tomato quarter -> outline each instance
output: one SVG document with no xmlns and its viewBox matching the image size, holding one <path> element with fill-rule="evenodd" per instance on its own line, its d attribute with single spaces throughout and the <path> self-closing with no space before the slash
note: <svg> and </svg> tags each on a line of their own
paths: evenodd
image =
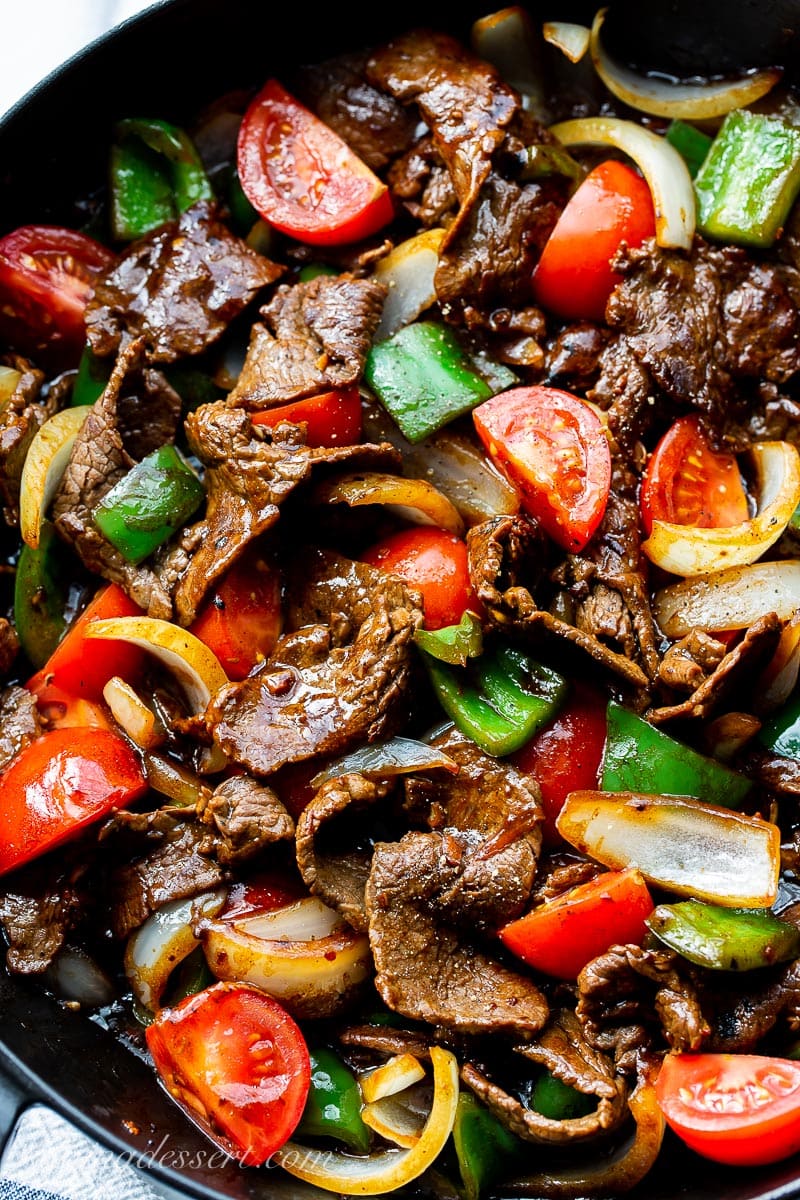
<svg viewBox="0 0 800 1200">
<path fill-rule="evenodd" d="M 253 987 L 236 983 L 219 983 L 186 999 L 173 1009 L 162 1009 L 146 1032 L 147 1044 L 168 1093 L 216 1142 L 245 1165 L 260 1166 L 290 1137 L 302 1114 L 310 1086 L 310 1061 L 306 1044 L 296 1023 L 274 999 Z"/>
<path fill-rule="evenodd" d="M 533 294 L 538 303 L 565 318 L 603 320 L 608 297 L 621 278 L 609 265 L 622 243 L 635 248 L 655 234 L 655 216 L 650 190 L 646 182 L 628 165 L 612 160 L 599 164 L 589 173 L 569 201 L 544 247 L 533 276 Z"/>
<path fill-rule="evenodd" d="M 240 681 L 272 651 L 282 628 L 281 579 L 278 569 L 256 550 L 250 549 L 240 557 L 215 587 L 190 628 L 191 632 L 213 651 L 230 679 Z"/>
<path fill-rule="evenodd" d="M 469 575 L 466 543 L 455 535 L 431 526 L 419 526 L 390 535 L 361 554 L 362 561 L 396 575 L 422 593 L 426 629 L 434 630 L 458 623 L 467 608 L 478 610 L 479 603 L 473 592 Z"/>
<path fill-rule="evenodd" d="M 595 532 L 605 511 L 611 483 L 611 454 L 604 428 L 595 411 L 583 400 L 559 389 L 543 386 L 515 388 L 489 399 L 473 410 L 474 425 L 490 457 L 520 494 L 522 505 L 557 543 L 573 553 L 582 550 Z"/>
<path fill-rule="evenodd" d="M 705 435 L 698 417 L 687 416 L 678 419 L 659 441 L 649 461 L 642 483 L 640 504 L 644 528 L 649 535 L 654 520 L 702 528 L 717 528 L 733 526 L 747 521 L 749 517 L 747 501 L 735 455 L 714 450 Z"/>
<path fill-rule="evenodd" d="M 362 428 L 362 414 L 360 394 L 358 387 L 331 391 L 252 414 L 252 424 L 273 427 L 283 421 L 295 424 L 306 423 L 306 443 L 311 447 L 329 447 L 355 444 L 360 440 Z"/>
<path fill-rule="evenodd" d="M 262 217 L 280 231 L 314 245 L 346 244 L 369 236 L 391 221 L 394 215 L 390 191 L 334 131 L 290 95 L 275 79 L 269 80 L 245 112 L 238 139 L 238 172 L 245 195 Z"/>
<path fill-rule="evenodd" d="M 663 1061 L 656 1088 L 658 1102 L 670 1127 L 696 1152 L 715 1161 L 735 1166 L 756 1166 L 778 1161 L 800 1150 L 800 1062 L 780 1058 L 740 1054 L 669 1054 Z"/>
</svg>

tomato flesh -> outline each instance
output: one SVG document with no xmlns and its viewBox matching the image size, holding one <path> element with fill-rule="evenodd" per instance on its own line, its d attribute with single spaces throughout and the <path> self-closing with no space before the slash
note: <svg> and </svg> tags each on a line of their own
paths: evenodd
<svg viewBox="0 0 800 1200">
<path fill-rule="evenodd" d="M 548 845 L 553 846 L 563 843 L 555 823 L 568 794 L 575 790 L 595 790 L 599 785 L 599 774 L 606 736 L 606 702 L 604 697 L 589 685 L 579 682 L 573 685 L 567 701 L 554 720 L 520 750 L 513 758 L 515 766 L 524 773 L 533 776 L 539 786 L 545 815 L 543 834 Z"/>
<path fill-rule="evenodd" d="M 239 681 L 245 678 L 256 665 L 267 657 L 274 647 L 282 628 L 281 580 L 279 571 L 258 551 L 248 550 L 239 558 L 216 586 L 189 629 L 214 652 L 230 679 Z"/>
<path fill-rule="evenodd" d="M 3 775 L 0 789 L 3 835 L 0 845 L 0 872 L 8 871 L 48 851 L 77 834 L 81 829 L 114 809 L 123 808 L 145 792 L 147 784 L 138 760 L 129 746 L 119 735 L 107 729 L 66 728 L 51 730 L 33 742 L 14 759 Z"/>
<path fill-rule="evenodd" d="M 640 871 L 633 868 L 622 871 L 608 872 L 555 898 L 502 928 L 499 935 L 507 948 L 535 969 L 560 979 L 574 980 L 586 964 L 615 944 L 641 944 L 647 931 L 645 920 L 655 906 Z"/>
<path fill-rule="evenodd" d="M 800 1062 L 766 1056 L 735 1054 L 668 1054 L 662 1065 L 656 1087 L 657 1099 L 668 1124 L 693 1150 L 712 1160 L 735 1166 L 758 1166 L 778 1161 L 800 1150 Z"/>
<path fill-rule="evenodd" d="M 285 90 L 275 79 L 269 80 L 246 111 L 240 129 L 237 154 L 239 178 L 247 199 L 267 222 L 288 235 L 316 245 L 344 244 L 365 238 L 390 222 L 395 214 L 389 190 L 339 136 Z"/>
<path fill-rule="evenodd" d="M 146 1032 L 147 1044 L 167 1091 L 195 1122 L 228 1152 L 245 1165 L 260 1166 L 287 1141 L 300 1119 L 310 1087 L 310 1060 L 304 1039 L 294 1020 L 274 999 L 253 987 L 236 983 L 221 983 L 188 997 L 173 1009 L 162 1009 Z"/>
<path fill-rule="evenodd" d="M 79 359 L 85 340 L 84 313 L 94 280 L 114 262 L 114 255 L 99 243 L 79 232 L 55 226 L 32 225 L 21 227 L 0 239 L 0 332 L 13 345 L 22 351 L 60 366 L 74 365 Z"/>
<path fill-rule="evenodd" d="M 655 520 L 701 528 L 717 528 L 734 526 L 748 520 L 749 514 L 747 499 L 735 455 L 714 450 L 705 435 L 698 417 L 687 416 L 678 419 L 660 440 L 649 461 L 642 483 L 640 503 L 643 525 L 649 535 Z"/>
<path fill-rule="evenodd" d="M 600 164 L 589 173 L 569 201 L 545 245 L 533 275 L 533 294 L 539 304 L 564 318 L 603 320 L 608 297 L 621 278 L 609 265 L 623 243 L 635 248 L 655 235 L 655 216 L 651 193 L 647 184 L 630 166 L 611 160 Z"/>
<path fill-rule="evenodd" d="M 605 513 L 611 482 L 611 454 L 604 428 L 597 414 L 586 402 L 569 393 L 545 386 L 515 388 L 489 399 L 473 410 L 474 425 L 491 459 L 517 490 L 523 506 L 556 542 L 573 553 L 584 549 Z"/>
<path fill-rule="evenodd" d="M 330 447 L 355 444 L 361 439 L 362 425 L 362 412 L 359 388 L 335 390 L 252 414 L 252 424 L 273 427 L 283 421 L 295 424 L 306 423 L 306 444 L 311 447 Z"/>
<path fill-rule="evenodd" d="M 471 586 L 465 542 L 453 534 L 431 526 L 418 526 L 413 529 L 400 531 L 387 537 L 361 554 L 362 561 L 395 575 L 422 593 L 426 629 L 434 630 L 458 623 L 467 609 L 479 611 L 479 604 Z"/>
</svg>

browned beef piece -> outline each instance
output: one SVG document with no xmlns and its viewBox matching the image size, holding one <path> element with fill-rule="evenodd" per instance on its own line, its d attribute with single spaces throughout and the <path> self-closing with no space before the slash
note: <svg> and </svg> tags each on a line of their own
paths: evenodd
<svg viewBox="0 0 800 1200">
<path fill-rule="evenodd" d="M 19 650 L 19 640 L 14 628 L 6 618 L 0 616 L 0 681 L 6 678 L 10 671 Z"/>
<path fill-rule="evenodd" d="M 587 398 L 596 403 L 607 412 L 609 426 L 622 451 L 633 465 L 642 468 L 644 457 L 642 439 L 646 436 L 658 413 L 660 394 L 649 373 L 637 358 L 627 337 L 623 334 L 608 342 L 599 359 L 599 376 L 587 394 Z"/>
<path fill-rule="evenodd" d="M 39 428 L 56 409 L 52 401 L 43 402 L 38 399 L 44 375 L 24 359 L 14 356 L 3 360 L 5 364 L 20 372 L 20 378 L 11 396 L 0 412 L 0 498 L 6 523 L 15 527 L 19 521 L 19 495 L 22 470 L 29 446 Z"/>
<path fill-rule="evenodd" d="M 10 892 L 0 895 L 0 923 L 8 943 L 6 965 L 10 971 L 20 974 L 36 974 L 45 971 L 64 943 L 66 936 L 76 923 L 81 911 L 81 905 L 77 893 L 70 887 L 56 890 L 49 890 L 37 896 L 31 896 Z"/>
<path fill-rule="evenodd" d="M 360 932 L 366 932 L 368 928 L 365 900 L 365 890 L 371 862 L 371 850 L 358 844 L 361 840 L 353 828 L 353 822 L 363 822 L 366 810 L 384 800 L 390 789 L 390 784 L 368 780 L 361 774 L 350 773 L 326 781 L 298 818 L 296 841 L 297 863 L 304 881 L 312 893 L 343 916 L 353 928 Z M 344 825 L 347 837 L 336 837 Z"/>
<path fill-rule="evenodd" d="M 646 950 L 634 945 L 616 945 L 588 964 L 579 974 L 577 1014 L 590 1045 L 614 1056 L 617 1068 L 623 1072 L 635 1071 L 637 1053 L 664 1040 L 670 1049 L 681 1052 L 696 1052 L 708 1045 L 712 1030 L 702 1011 L 697 995 L 679 956 L 668 950 Z"/>
<path fill-rule="evenodd" d="M 444 836 L 433 833 L 409 833 L 396 843 L 376 844 L 366 894 L 370 940 L 376 971 L 375 985 L 387 1006 L 404 1016 L 465 1033 L 509 1032 L 519 1036 L 537 1032 L 545 1023 L 548 1011 L 546 1000 L 531 980 L 506 968 L 473 943 L 469 936 L 444 923 L 436 912 L 436 900 L 457 878 L 460 867 L 448 859 Z"/>
<path fill-rule="evenodd" d="M 796 961 L 767 972 L 743 973 L 741 983 L 735 982 L 723 988 L 715 987 L 707 977 L 699 980 L 699 988 L 704 1010 L 713 1033 L 708 1045 L 709 1050 L 725 1053 L 753 1053 L 764 1037 L 782 1020 L 786 1021 L 791 1032 L 796 1033 L 800 1027 L 800 962 Z"/>
<path fill-rule="evenodd" d="M 784 796 L 800 796 L 800 761 L 769 753 L 760 749 L 749 748 L 743 758 L 737 762 L 737 768 L 771 791 Z M 800 838 L 790 849 L 792 856 L 789 867 L 800 878 Z"/>
<path fill-rule="evenodd" d="M 0 771 L 4 770 L 14 757 L 39 736 L 42 731 L 42 722 L 34 695 L 26 689 L 18 686 L 9 686 L 0 695 Z"/>
<path fill-rule="evenodd" d="M 131 564 L 102 534 L 93 519 L 93 509 L 138 460 L 174 437 L 180 415 L 180 399 L 158 371 L 148 368 L 139 370 L 144 346 L 141 341 L 129 343 L 118 359 L 106 389 L 93 407 L 79 432 L 53 504 L 53 516 L 58 531 L 74 548 L 88 570 L 122 586 L 150 616 L 169 619 L 173 613 L 169 592 L 156 569 L 146 564 Z"/>
<path fill-rule="evenodd" d="M 498 628 L 511 630 L 529 639 L 553 643 L 566 641 L 582 650 L 601 666 L 639 694 L 648 690 L 648 677 L 638 663 L 608 646 L 590 630 L 580 628 L 538 605 L 537 595 L 550 591 L 546 602 L 551 602 L 553 589 L 545 569 L 547 561 L 547 540 L 535 522 L 524 516 L 503 516 L 493 518 L 469 530 L 467 536 L 470 576 L 474 587 L 492 623 Z M 627 583 L 623 572 L 619 582 Z"/>
<path fill-rule="evenodd" d="M 564 1010 L 553 1016 L 544 1030 L 533 1041 L 517 1046 L 516 1051 L 538 1067 L 543 1067 L 566 1085 L 597 1099 L 596 1109 L 583 1116 L 561 1120 L 548 1118 L 523 1104 L 469 1061 L 462 1070 L 462 1078 L 503 1124 L 519 1137 L 538 1143 L 561 1145 L 589 1141 L 617 1129 L 627 1117 L 627 1084 L 623 1077 L 615 1074 L 611 1061 L 587 1043 L 575 1014 Z"/>
<path fill-rule="evenodd" d="M 749 414 L 744 433 L 744 444 L 748 445 L 755 440 L 786 440 L 800 447 L 800 404 L 796 399 L 781 393 L 775 384 L 763 382 L 759 386 L 759 394 L 760 404 L 756 405 Z"/>
<path fill-rule="evenodd" d="M 394 198 L 402 203 L 414 220 L 426 228 L 446 226 L 451 222 L 458 207 L 458 201 L 450 174 L 437 150 L 431 137 L 426 135 L 413 145 L 407 153 L 394 162 L 388 173 L 388 180 Z"/>
<path fill-rule="evenodd" d="M 368 54 L 348 54 L 327 61 L 301 72 L 299 95 L 318 116 L 342 138 L 371 169 L 378 171 L 407 150 L 413 137 L 415 124 L 413 117 L 394 99 L 368 82 L 365 71 Z"/>
<path fill-rule="evenodd" d="M 203 823 L 211 827 L 217 836 L 212 843 L 216 859 L 222 866 L 239 865 L 254 857 L 266 847 L 280 841 L 289 841 L 295 834 L 294 822 L 277 795 L 270 789 L 245 776 L 233 776 L 217 786 L 206 804 L 200 805 L 199 814 Z"/>
<path fill-rule="evenodd" d="M 422 1029 L 411 1031 L 396 1029 L 382 1025 L 361 1025 L 347 1027 L 338 1033 L 338 1039 L 344 1046 L 373 1051 L 377 1053 L 393 1056 L 408 1053 L 424 1061 L 429 1059 L 431 1042 L 427 1033 Z M 444 1040 L 437 1032 L 436 1044 Z"/>
<path fill-rule="evenodd" d="M 600 326 L 587 322 L 580 322 L 565 327 L 549 340 L 546 347 L 545 364 L 545 374 L 548 382 L 569 384 L 584 391 L 594 383 L 600 368 L 600 358 L 608 341 L 608 332 Z"/>
<path fill-rule="evenodd" d="M 665 655 L 659 667 L 658 680 L 667 687 L 678 692 L 693 692 L 719 665 L 726 652 L 726 645 L 698 628 L 671 646 Z"/>
<path fill-rule="evenodd" d="M 419 596 L 382 571 L 323 551 L 306 551 L 287 592 L 296 599 L 288 614 L 295 631 L 282 635 L 264 668 L 244 682 L 226 689 L 213 701 L 207 713 L 209 729 L 226 754 L 257 775 L 267 775 L 287 763 L 301 761 L 320 755 L 341 753 L 355 745 L 393 732 L 406 715 L 408 689 L 411 681 L 413 633 L 423 621 Z"/>
<path fill-rule="evenodd" d="M 221 578 L 250 543 L 271 528 L 278 520 L 280 504 L 317 468 L 347 463 L 354 467 L 393 468 L 399 460 L 396 452 L 388 445 L 363 444 L 330 448 L 309 448 L 299 427 L 281 423 L 276 430 L 254 425 L 246 412 L 220 402 L 200 407 L 186 418 L 185 428 L 189 446 L 205 466 L 207 505 L 204 518 L 183 536 L 190 548 L 175 584 L 174 601 L 178 622 L 190 625 L 209 589 Z"/>
<path fill-rule="evenodd" d="M 652 723 L 659 724 L 669 720 L 690 718 L 705 719 L 736 689 L 747 684 L 752 688 L 759 673 L 773 655 L 781 634 L 782 624 L 775 614 L 767 614 L 755 622 L 746 632 L 743 638 L 724 654 L 712 672 L 698 684 L 689 697 L 681 702 L 652 709 L 646 714 Z"/>
<path fill-rule="evenodd" d="M 281 286 L 270 303 L 260 311 L 264 321 L 253 326 L 245 364 L 235 387 L 228 397 L 229 403 L 251 409 L 261 409 L 332 389 L 358 384 L 380 318 L 386 293 L 384 286 L 378 282 L 344 275 L 334 277 L 322 275 L 307 282 Z"/>
<path fill-rule="evenodd" d="M 166 363 L 203 352 L 219 338 L 229 324 L 262 289 L 275 281 L 285 269 L 253 251 L 217 218 L 215 205 L 203 200 L 192 206 L 175 222 L 168 223 L 132 244 L 95 285 L 86 313 L 87 338 L 94 352 L 102 357 L 115 353 L 126 340 L 143 336 L 149 360 Z"/>
<path fill-rule="evenodd" d="M 589 860 L 579 860 L 568 858 L 561 854 L 554 854 L 543 858 L 540 862 L 536 885 L 531 897 L 533 904 L 540 904 L 552 900 L 573 888 L 589 881 L 597 876 L 603 870 L 599 865 Z"/>
</svg>

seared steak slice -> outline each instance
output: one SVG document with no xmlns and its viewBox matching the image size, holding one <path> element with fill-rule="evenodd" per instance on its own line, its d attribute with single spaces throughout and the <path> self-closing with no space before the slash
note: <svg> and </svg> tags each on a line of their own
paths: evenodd
<svg viewBox="0 0 800 1200">
<path fill-rule="evenodd" d="M 0 772 L 10 764 L 14 757 L 34 741 L 42 732 L 42 723 L 35 696 L 25 688 L 11 685 L 0 694 Z"/>
<path fill-rule="evenodd" d="M 242 864 L 260 853 L 266 846 L 292 839 L 295 831 L 294 822 L 282 803 L 272 790 L 245 776 L 233 776 L 217 786 L 206 804 L 202 805 L 199 812 L 202 821 L 217 833 L 213 843 L 216 860 L 223 866 Z"/>
</svg>

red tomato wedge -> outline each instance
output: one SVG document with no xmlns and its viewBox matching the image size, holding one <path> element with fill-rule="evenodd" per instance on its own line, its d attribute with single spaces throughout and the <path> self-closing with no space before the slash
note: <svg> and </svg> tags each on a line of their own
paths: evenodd
<svg viewBox="0 0 800 1200">
<path fill-rule="evenodd" d="M 458 623 L 467 608 L 480 612 L 479 603 L 473 592 L 469 574 L 466 543 L 455 535 L 431 526 L 419 526 L 390 535 L 361 554 L 362 561 L 395 575 L 422 593 L 426 629 L 434 630 Z"/>
<path fill-rule="evenodd" d="M 0 332 L 13 345 L 22 351 L 60 366 L 76 365 L 85 341 L 84 313 L 94 280 L 114 262 L 114 255 L 98 242 L 76 231 L 49 225 L 22 226 L 0 239 Z"/>
<path fill-rule="evenodd" d="M 241 123 L 238 141 L 238 174 L 247 199 L 267 222 L 285 234 L 315 245 L 334 245 L 355 242 L 379 230 L 394 218 L 393 206 L 389 190 L 337 134 L 287 92 L 276 80 L 270 79 L 251 103 Z"/>
<path fill-rule="evenodd" d="M 33 742 L 14 759 L 0 780 L 0 806 L 3 834 L 0 844 L 0 872 L 8 871 L 42 854 L 74 836 L 84 827 L 115 809 L 123 808 L 143 794 L 147 787 L 140 763 L 127 743 L 118 735 L 107 729 L 68 728 L 51 730 Z"/>
<path fill-rule="evenodd" d="M 308 896 L 308 892 L 301 882 L 287 873 L 277 871 L 268 873 L 264 872 L 234 883 L 229 887 L 225 904 L 219 915 L 220 919 L 235 921 L 260 913 L 269 912 L 286 907 Z"/>
<path fill-rule="evenodd" d="M 173 1009 L 163 1008 L 146 1031 L 147 1044 L 166 1089 L 191 1118 L 229 1153 L 247 1166 L 261 1166 L 290 1136 L 301 1118 L 310 1086 L 310 1063 L 307 1047 L 297 1024 L 274 999 L 249 985 L 222 982 L 186 999 Z"/>
<path fill-rule="evenodd" d="M 474 425 L 491 459 L 519 492 L 523 507 L 559 545 L 572 552 L 580 552 L 593 535 L 604 514 L 611 484 L 611 453 L 602 422 L 590 405 L 570 393 L 545 386 L 513 388 L 482 403 L 473 412 Z"/>
<path fill-rule="evenodd" d="M 555 822 L 567 796 L 572 790 L 593 790 L 599 787 L 599 774 L 607 730 L 605 697 L 589 685 L 578 682 L 572 686 L 568 700 L 553 721 L 513 756 L 513 762 L 520 771 L 533 777 L 539 785 L 545 816 L 543 831 L 549 845 L 554 846 L 563 842 L 556 829 Z"/>
<path fill-rule="evenodd" d="M 736 459 L 733 454 L 714 450 L 705 435 L 698 417 L 690 415 L 678 419 L 659 441 L 649 461 L 642 483 L 640 502 L 643 525 L 647 533 L 651 532 L 654 520 L 695 527 L 710 528 L 730 527 L 747 521 L 749 517 L 748 503 Z"/>
<path fill-rule="evenodd" d="M 506 948 L 537 970 L 560 979 L 574 980 L 587 963 L 617 943 L 641 943 L 646 933 L 645 919 L 655 907 L 642 875 L 636 868 L 622 871 L 607 872 L 586 883 L 570 890 L 503 927 L 499 935 Z"/>
<path fill-rule="evenodd" d="M 189 629 L 214 652 L 230 679 L 239 681 L 245 678 L 256 665 L 267 657 L 274 647 L 282 628 L 282 586 L 279 570 L 256 550 L 248 550 L 235 563 L 215 587 Z"/>
<path fill-rule="evenodd" d="M 252 414 L 252 424 L 273 427 L 284 421 L 294 424 L 305 423 L 307 427 L 306 442 L 311 447 L 331 447 L 339 445 L 352 445 L 360 441 L 362 429 L 362 410 L 358 386 L 346 389 L 332 391 Z"/>
<path fill-rule="evenodd" d="M 649 186 L 630 166 L 610 159 L 600 164 L 589 173 L 569 201 L 545 245 L 533 275 L 533 293 L 537 303 L 566 319 L 604 320 L 607 298 L 622 277 L 611 269 L 610 263 L 622 243 L 634 248 L 655 235 L 655 214 Z"/>
<path fill-rule="evenodd" d="M 800 1062 L 780 1058 L 741 1054 L 668 1054 L 662 1064 L 656 1088 L 657 1099 L 668 1124 L 691 1149 L 712 1160 L 735 1166 L 756 1166 L 776 1162 L 800 1150 Z"/>
</svg>

